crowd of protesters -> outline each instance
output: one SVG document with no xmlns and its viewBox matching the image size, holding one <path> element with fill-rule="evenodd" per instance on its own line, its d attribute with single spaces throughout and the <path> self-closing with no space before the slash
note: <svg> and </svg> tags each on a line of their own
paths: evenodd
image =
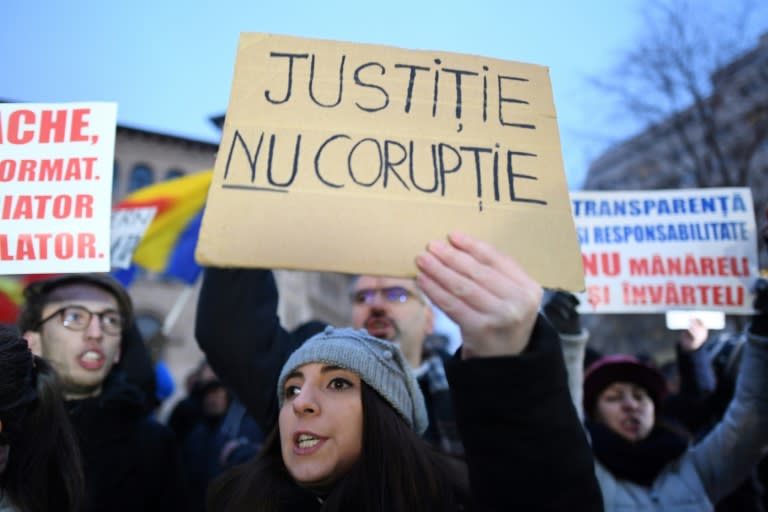
<svg viewBox="0 0 768 512">
<path fill-rule="evenodd" d="M 453 233 L 414 256 L 419 273 L 416 279 L 364 275 L 354 279 L 349 326 L 334 327 L 313 321 L 288 331 L 277 316 L 278 290 L 271 270 L 207 267 L 198 301 L 195 336 L 206 358 L 188 377 L 186 398 L 177 404 L 166 425 L 153 418 L 158 401 L 152 361 L 135 324 L 131 299 L 124 287 L 105 274 L 68 274 L 33 282 L 27 287 L 17 327 L 0 327 L 0 512 L 194 511 L 395 510 L 676 510 L 767 511 L 768 437 L 768 283 L 758 280 L 754 315 L 745 331 L 724 341 L 711 339 L 702 324 L 695 321 L 678 337 L 676 366 L 679 383 L 675 393 L 654 363 L 631 354 L 599 354 L 588 351 L 589 333 L 580 325 L 576 297 L 559 291 L 544 299 L 544 291 L 515 261 L 488 244 L 463 233 Z M 433 306 L 442 310 L 460 327 L 462 345 L 454 355 L 427 341 L 434 333 Z"/>
</svg>

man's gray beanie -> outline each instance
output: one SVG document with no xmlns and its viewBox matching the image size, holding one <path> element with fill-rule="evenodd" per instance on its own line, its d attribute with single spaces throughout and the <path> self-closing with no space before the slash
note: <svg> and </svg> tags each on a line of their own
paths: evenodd
<svg viewBox="0 0 768 512">
<path fill-rule="evenodd" d="M 428 426 L 428 418 L 423 396 L 414 375 L 397 345 L 391 342 L 370 336 L 364 329 L 335 328 L 328 326 L 325 331 L 310 338 L 291 355 L 283 367 L 278 382 L 277 391 L 279 404 L 281 408 L 284 400 L 282 391 L 289 374 L 298 368 L 309 363 L 322 363 L 335 365 L 354 372 L 388 402 L 418 434 L 422 434 Z"/>
</svg>

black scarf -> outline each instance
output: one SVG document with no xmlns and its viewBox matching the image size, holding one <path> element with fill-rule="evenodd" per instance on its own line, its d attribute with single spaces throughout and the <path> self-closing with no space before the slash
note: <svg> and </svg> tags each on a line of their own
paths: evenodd
<svg viewBox="0 0 768 512">
<path fill-rule="evenodd" d="M 586 425 L 591 437 L 593 451 L 596 459 L 608 469 L 617 478 L 627 480 L 643 486 L 650 487 L 655 479 L 664 467 L 686 451 L 689 441 L 682 435 L 670 429 L 658 424 L 654 427 L 649 436 L 640 441 L 630 442 L 603 425 L 587 420 Z"/>
</svg>

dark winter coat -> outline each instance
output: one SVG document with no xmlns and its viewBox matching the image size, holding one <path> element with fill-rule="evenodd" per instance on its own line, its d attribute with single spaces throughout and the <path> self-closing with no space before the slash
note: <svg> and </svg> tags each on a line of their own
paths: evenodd
<svg viewBox="0 0 768 512">
<path fill-rule="evenodd" d="M 107 379 L 101 394 L 96 397 L 78 400 L 68 400 L 66 404 L 80 443 L 86 480 L 88 506 L 87 512 L 170 512 L 187 510 L 186 488 L 180 462 L 180 453 L 173 433 L 170 429 L 147 417 L 141 392 L 124 380 L 121 373 L 113 371 Z"/>
<path fill-rule="evenodd" d="M 557 334 L 548 323 L 539 319 L 526 352 L 518 356 L 461 360 L 459 353 L 447 366 L 447 376 L 455 408 L 455 416 L 465 448 L 473 502 L 470 509 L 486 511 L 602 511 L 601 495 L 595 477 L 591 451 L 570 396 L 564 361 Z M 274 424 L 277 411 L 276 383 L 283 363 L 306 338 L 323 328 L 322 324 L 308 325 L 304 332 L 290 333 L 281 328 L 276 314 L 277 296 L 273 277 L 270 271 L 210 268 L 206 270 L 197 310 L 196 338 L 217 375 L 232 388 L 266 431 Z M 289 510 L 316 510 L 322 505 L 310 497 Z"/>
</svg>

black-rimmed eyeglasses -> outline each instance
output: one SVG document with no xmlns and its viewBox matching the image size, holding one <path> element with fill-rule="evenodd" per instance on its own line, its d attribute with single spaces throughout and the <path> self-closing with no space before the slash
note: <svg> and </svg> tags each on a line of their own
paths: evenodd
<svg viewBox="0 0 768 512">
<path fill-rule="evenodd" d="M 402 303 L 406 302 L 412 297 L 420 300 L 419 296 L 407 288 L 398 286 L 377 288 L 371 288 L 355 290 L 351 296 L 352 302 L 356 304 L 372 304 L 380 292 L 386 302 L 395 303 Z"/>
<path fill-rule="evenodd" d="M 93 316 L 98 317 L 101 330 L 108 334 L 115 335 L 121 334 L 123 325 L 123 320 L 121 314 L 117 311 L 109 309 L 99 312 L 92 311 L 82 306 L 71 305 L 60 308 L 38 323 L 38 328 L 43 324 L 56 317 L 60 317 L 63 326 L 68 329 L 75 331 L 84 331 L 90 324 Z"/>
</svg>

